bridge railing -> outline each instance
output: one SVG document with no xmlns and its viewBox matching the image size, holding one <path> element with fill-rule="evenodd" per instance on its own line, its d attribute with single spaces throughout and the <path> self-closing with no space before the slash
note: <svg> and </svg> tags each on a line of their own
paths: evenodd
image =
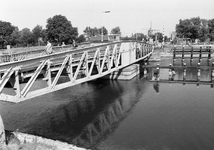
<svg viewBox="0 0 214 150">
<path fill-rule="evenodd" d="M 26 59 L 28 59 L 41 56 L 46 55 L 47 55 L 45 51 L 45 48 L 42 49 L 34 50 L 22 52 L 18 52 L 9 54 L 4 54 L 0 56 L 0 62 L 3 63 L 7 62 L 18 61 Z M 64 46 L 55 46 L 52 48 L 54 53 L 61 52 L 61 51 L 65 51 L 72 48 L 72 46 L 71 45 L 68 45 Z"/>
<path fill-rule="evenodd" d="M 5 54 L 4 52 L 1 56 L 0 54 L 0 63 L 10 62 L 14 61 L 18 61 L 26 59 L 28 59 L 41 56 L 47 55 L 46 53 L 46 49 L 44 48 L 39 48 L 41 49 L 33 50 L 28 51 L 30 50 L 23 51 L 17 52 L 10 53 L 12 52 Z M 52 47 L 53 53 L 56 53 L 65 51 L 74 50 L 74 49 L 73 45 L 66 45 L 64 46 L 54 46 Z M 87 43 L 83 43 L 78 45 L 80 47 L 85 47 L 91 44 Z"/>
</svg>

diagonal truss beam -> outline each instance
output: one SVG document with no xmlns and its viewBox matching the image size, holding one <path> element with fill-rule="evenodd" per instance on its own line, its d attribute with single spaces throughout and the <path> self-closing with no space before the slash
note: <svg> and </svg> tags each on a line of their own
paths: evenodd
<svg viewBox="0 0 214 150">
<path fill-rule="evenodd" d="M 95 52 L 91 66 L 89 70 L 89 72 L 87 76 L 89 78 L 91 75 L 94 67 L 96 63 L 96 61 L 98 61 L 97 64 L 98 66 L 100 63 L 99 58 L 100 52 L 100 48 L 97 48 L 96 52 Z M 98 70 L 99 72 L 99 69 Z"/>
<path fill-rule="evenodd" d="M 45 65 L 46 65 L 47 61 L 48 60 L 43 60 L 45 61 L 41 61 L 43 62 L 38 66 L 36 70 L 30 79 L 25 86 L 21 92 L 21 94 L 24 98 L 26 96 L 33 84 L 37 77 L 40 73 Z"/>
<path fill-rule="evenodd" d="M 104 57 L 103 58 L 101 67 L 99 71 L 99 74 L 102 74 L 104 67 L 104 66 L 106 62 L 109 58 L 109 54 L 108 56 L 109 50 L 109 46 L 107 46 L 105 50 Z"/>
<path fill-rule="evenodd" d="M 0 82 L 0 93 L 1 93 L 6 83 L 7 83 L 11 76 L 14 72 L 14 71 L 11 66 L 4 74 Z"/>
<path fill-rule="evenodd" d="M 77 80 L 77 76 L 79 73 L 80 69 L 84 62 L 84 60 L 86 56 L 87 51 L 85 51 L 82 55 L 77 68 L 73 77 L 72 82 L 75 82 L 76 78 Z"/>
<path fill-rule="evenodd" d="M 68 61 L 70 57 L 71 56 L 66 56 L 60 68 L 57 73 L 57 74 L 52 83 L 51 88 L 54 89 L 54 88 L 57 83 L 57 81 L 58 81 L 60 76 Z"/>
</svg>

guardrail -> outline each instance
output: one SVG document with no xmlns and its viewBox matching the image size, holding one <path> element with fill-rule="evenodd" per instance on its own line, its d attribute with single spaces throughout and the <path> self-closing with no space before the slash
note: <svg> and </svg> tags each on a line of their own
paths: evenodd
<svg viewBox="0 0 214 150">
<path fill-rule="evenodd" d="M 4 54 L 0 56 L 0 62 L 2 63 L 9 62 L 18 61 L 22 60 L 36 57 L 41 56 L 47 55 L 45 51 L 45 49 L 38 49 L 40 50 L 35 50 L 23 52 L 20 52 L 8 54 Z M 67 46 L 55 46 L 52 48 L 54 53 L 65 51 L 73 49 L 74 48 L 70 45 L 65 45 Z"/>
<path fill-rule="evenodd" d="M 10 62 L 23 60 L 26 59 L 42 56 L 48 55 L 46 54 L 46 50 L 45 48 L 41 48 L 41 49 L 34 50 L 22 52 L 11 53 L 0 55 L 0 63 Z M 52 47 L 53 53 L 56 53 L 66 51 L 72 50 L 76 49 L 72 46 L 74 45 L 67 45 L 63 46 L 54 46 Z M 85 47 L 89 45 L 91 43 L 81 43 L 83 44 L 79 44 L 78 47 Z"/>
</svg>

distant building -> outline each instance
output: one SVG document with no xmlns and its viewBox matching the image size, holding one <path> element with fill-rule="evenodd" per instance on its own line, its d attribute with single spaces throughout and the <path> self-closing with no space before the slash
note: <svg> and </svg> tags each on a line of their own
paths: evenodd
<svg viewBox="0 0 214 150">
<path fill-rule="evenodd" d="M 107 35 L 104 35 L 103 38 L 103 42 L 107 42 L 118 41 L 120 40 L 120 34 L 111 34 Z M 90 42 L 95 43 L 100 43 L 102 39 L 101 40 L 102 36 L 100 35 L 96 35 L 98 36 L 90 37 L 89 40 Z"/>
</svg>

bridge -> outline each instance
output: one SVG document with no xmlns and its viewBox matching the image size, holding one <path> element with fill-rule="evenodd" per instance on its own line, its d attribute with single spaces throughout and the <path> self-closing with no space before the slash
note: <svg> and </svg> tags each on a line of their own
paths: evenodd
<svg viewBox="0 0 214 150">
<path fill-rule="evenodd" d="M 140 42 L 128 41 L 118 41 L 120 42 L 115 42 L 82 48 L 74 49 L 68 48 L 63 51 L 58 51 L 50 55 L 41 55 L 42 51 L 40 54 L 26 53 L 25 54 L 21 53 L 13 57 L 11 62 L 11 57 L 4 63 L 0 64 L 0 71 L 1 75 L 0 82 L 0 100 L 15 103 L 26 100 L 45 94 L 59 90 L 68 87 L 99 78 L 100 78 L 129 66 L 141 60 L 149 59 L 152 54 L 155 48 L 151 45 Z"/>
</svg>

